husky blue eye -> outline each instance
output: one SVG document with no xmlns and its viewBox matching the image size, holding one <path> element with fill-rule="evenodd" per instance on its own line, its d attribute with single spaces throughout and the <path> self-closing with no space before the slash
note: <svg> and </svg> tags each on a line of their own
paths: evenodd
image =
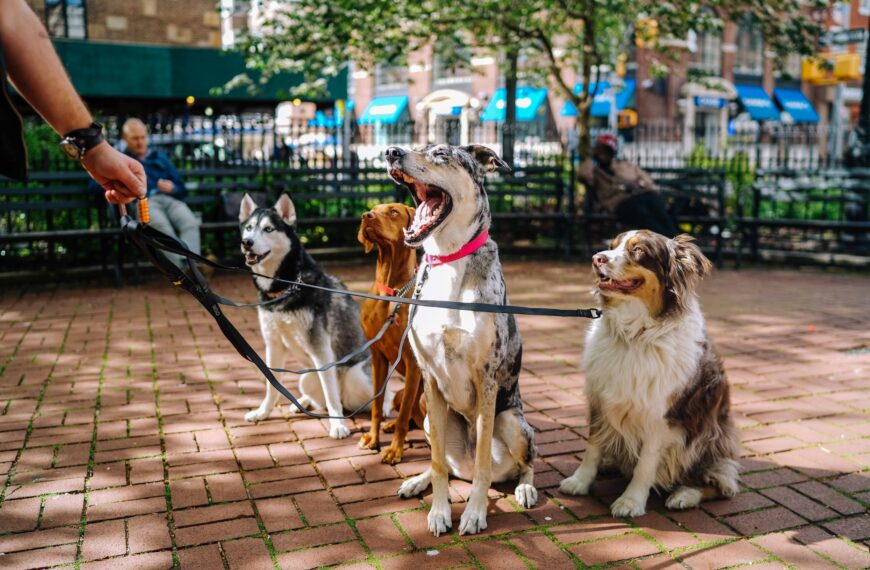
<svg viewBox="0 0 870 570">
<path fill-rule="evenodd" d="M 252 226 L 251 225 L 247 225 L 245 228 L 246 231 L 250 231 L 252 230 Z"/>
<path fill-rule="evenodd" d="M 265 232 L 270 233 L 274 231 L 274 228 L 272 227 L 268 227 L 264 228 L 264 230 Z"/>
</svg>

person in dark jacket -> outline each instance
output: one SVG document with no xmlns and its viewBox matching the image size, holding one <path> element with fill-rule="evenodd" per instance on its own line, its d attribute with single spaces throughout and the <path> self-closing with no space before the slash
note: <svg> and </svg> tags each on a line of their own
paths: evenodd
<svg viewBox="0 0 870 570">
<path fill-rule="evenodd" d="M 598 202 L 603 208 L 616 215 L 617 219 L 629 229 L 649 229 L 672 239 L 680 232 L 669 213 L 657 187 L 648 173 L 632 162 L 618 159 L 619 143 L 615 136 L 610 134 L 602 134 L 588 156 L 580 166 L 579 173 L 580 178 L 594 194 Z"/>
<path fill-rule="evenodd" d="M 148 148 L 148 130 L 141 120 L 133 118 L 126 121 L 122 127 L 122 137 L 127 146 L 126 154 L 140 162 L 144 167 L 147 177 L 147 195 L 149 200 L 151 219 L 150 225 L 162 232 L 182 240 L 191 251 L 200 254 L 200 222 L 185 202 L 186 189 L 179 173 L 167 155 L 159 150 Z M 183 267 L 181 256 L 167 254 L 177 264 Z"/>
</svg>

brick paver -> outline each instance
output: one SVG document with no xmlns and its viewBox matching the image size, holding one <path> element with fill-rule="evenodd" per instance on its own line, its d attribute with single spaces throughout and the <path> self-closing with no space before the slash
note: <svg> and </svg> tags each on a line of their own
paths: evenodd
<svg viewBox="0 0 870 570">
<path fill-rule="evenodd" d="M 733 387 L 733 411 L 744 442 L 742 493 L 733 499 L 706 503 L 688 512 L 668 512 L 654 493 L 646 516 L 632 520 L 611 519 L 608 506 L 626 486 L 621 477 L 601 476 L 589 497 L 563 497 L 557 483 L 578 466 L 588 435 L 580 358 L 587 321 L 520 317 L 525 350 L 522 384 L 526 414 L 536 429 L 541 458 L 535 464 L 540 503 L 526 513 L 515 506 L 508 484 L 491 493 L 489 528 L 479 536 L 459 537 L 455 529 L 470 485 L 452 481 L 454 531 L 437 539 L 428 532 L 425 519 L 432 492 L 406 501 L 394 496 L 400 481 L 425 469 L 429 452 L 421 432 L 411 432 L 403 464 L 382 465 L 376 454 L 355 445 L 368 418 L 354 419 L 355 435 L 344 441 L 330 440 L 324 422 L 289 413 L 286 405 L 259 426 L 245 424 L 243 417 L 262 397 L 263 380 L 225 341 L 210 318 L 193 300 L 160 280 L 121 289 L 66 285 L 0 291 L 0 567 L 9 568 L 62 567 L 104 568 L 302 568 L 337 564 L 349 568 L 569 568 L 589 566 L 632 568 L 861 568 L 870 566 L 870 471 L 870 276 L 809 270 L 721 270 L 701 288 L 711 335 L 722 353 Z M 592 304 L 586 264 L 509 262 L 505 269 L 513 303 L 581 308 Z M 228 308 L 228 314 L 256 348 L 262 351 L 255 311 Z M 252 299 L 251 284 L 242 277 L 217 276 L 214 285 L 226 297 Z M 369 265 L 332 265 L 353 289 L 367 289 L 372 270 Z"/>
</svg>

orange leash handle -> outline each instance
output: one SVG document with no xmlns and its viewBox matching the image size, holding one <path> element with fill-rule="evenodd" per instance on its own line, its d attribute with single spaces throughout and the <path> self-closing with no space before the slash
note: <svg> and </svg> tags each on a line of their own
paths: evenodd
<svg viewBox="0 0 870 570">
<path fill-rule="evenodd" d="M 141 198 L 138 202 L 139 221 L 146 224 L 150 223 L 150 213 L 148 199 L 146 198 Z"/>
</svg>

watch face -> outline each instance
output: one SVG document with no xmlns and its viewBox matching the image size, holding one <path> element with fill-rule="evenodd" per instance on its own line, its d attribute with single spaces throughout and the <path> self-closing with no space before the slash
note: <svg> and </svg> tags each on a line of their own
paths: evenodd
<svg viewBox="0 0 870 570">
<path fill-rule="evenodd" d="M 66 139 L 60 142 L 60 146 L 63 151 L 70 157 L 76 159 L 80 159 L 80 150 L 78 146 L 74 143 Z"/>
</svg>

